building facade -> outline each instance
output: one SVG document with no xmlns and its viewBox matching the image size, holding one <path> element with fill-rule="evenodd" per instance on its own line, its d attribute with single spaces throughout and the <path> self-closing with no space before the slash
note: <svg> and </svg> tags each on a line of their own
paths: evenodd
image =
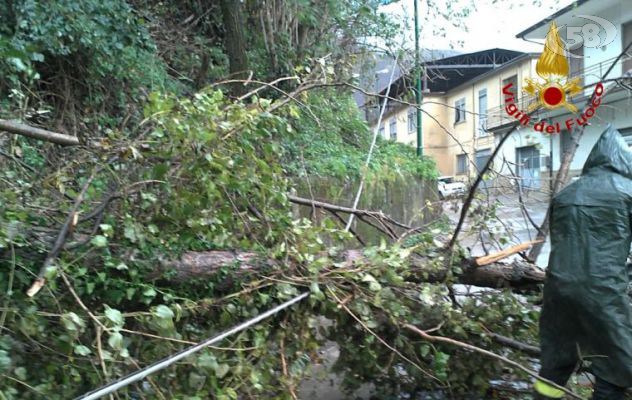
<svg viewBox="0 0 632 400">
<path fill-rule="evenodd" d="M 518 34 L 519 38 L 544 44 L 552 20 L 556 22 L 562 39 L 571 45 L 566 55 L 569 66 L 569 79 L 578 78 L 583 91 L 569 100 L 579 111 L 574 113 L 563 107 L 551 110 L 541 106 L 532 116 L 529 126 L 519 126 L 505 141 L 493 163 L 494 174 L 490 179 L 503 184 L 519 184 L 524 188 L 545 190 L 549 188 L 566 152 L 574 141 L 578 141 L 578 147 L 570 167 L 571 175 L 578 175 L 592 147 L 606 127 L 612 123 L 632 145 L 632 100 L 629 94 L 632 89 L 632 46 L 624 56 L 619 57 L 632 42 L 632 8 L 627 0 L 579 0 Z M 511 82 L 517 108 L 525 112 L 535 100 L 535 96 L 523 93 L 526 78 L 537 80 L 536 67 L 540 54 L 527 54 L 498 49 L 455 56 L 424 64 L 425 69 L 422 125 L 424 154 L 434 159 L 441 174 L 463 179 L 476 175 L 502 139 L 515 124 L 516 119 L 507 113 L 503 87 Z M 409 105 L 390 103 L 379 130 L 382 137 L 416 146 L 415 108 Z M 574 129 L 566 129 L 565 122 L 572 118 L 576 124 L 598 83 L 609 69 L 602 104 L 584 129 L 580 139 Z M 594 16 L 608 20 L 616 29 L 616 36 L 607 33 L 602 25 L 598 35 L 582 29 L 585 24 L 595 22 L 578 16 Z M 411 92 L 412 83 L 403 76 L 391 87 L 391 95 L 400 98 Z M 561 126 L 560 132 L 547 133 L 535 131 L 533 124 L 539 121 Z M 374 129 L 377 122 L 376 118 L 367 120 Z M 597 37 L 583 37 L 587 34 Z"/>
<path fill-rule="evenodd" d="M 507 82 L 514 82 L 521 89 L 523 79 L 535 75 L 535 64 L 538 54 L 528 54 L 500 49 L 493 49 L 485 51 L 460 55 L 438 60 L 425 66 L 428 76 L 424 80 L 422 125 L 423 153 L 435 161 L 441 175 L 454 176 L 458 179 L 465 179 L 476 174 L 478 170 L 484 166 L 493 151 L 495 144 L 493 132 L 489 128 L 489 124 L 498 122 L 489 113 L 490 109 L 499 108 L 503 102 L 502 87 Z M 393 140 L 415 146 L 417 138 L 416 119 L 416 108 L 410 102 L 413 98 L 410 87 L 406 91 L 406 82 L 404 76 L 392 84 L 390 96 L 409 101 L 396 102 L 391 100 L 388 105 L 378 132 L 383 139 Z M 370 128 L 375 129 L 379 113 L 374 112 L 374 118 L 369 118 Z"/>
<path fill-rule="evenodd" d="M 530 127 L 521 128 L 513 133 L 502 149 L 502 155 L 515 154 L 515 162 L 525 186 L 538 188 L 551 182 L 553 176 L 560 167 L 564 154 L 574 141 L 578 141 L 578 147 L 570 166 L 571 175 L 579 175 L 592 148 L 603 131 L 611 124 L 623 134 L 628 142 L 632 144 L 632 103 L 626 83 L 632 75 L 632 51 L 619 57 L 632 42 L 632 9 L 628 0 L 579 0 L 518 34 L 518 38 L 543 43 L 553 21 L 560 27 L 559 33 L 564 41 L 571 44 L 567 53 L 570 70 L 570 78 L 579 78 L 583 91 L 571 101 L 578 109 L 578 113 L 573 113 L 564 108 L 553 110 L 542 110 L 537 113 L 536 119 L 561 126 L 561 132 L 550 134 L 537 133 Z M 580 117 L 595 89 L 595 85 L 603 78 L 610 69 L 604 85 L 605 91 L 601 104 L 584 129 L 582 135 L 578 138 L 576 127 L 584 120 Z M 597 25 L 600 29 L 591 32 L 583 26 L 596 23 L 579 15 L 606 19 L 616 27 L 616 36 L 608 35 L 604 27 Z M 498 141 L 508 128 L 502 124 L 492 127 Z M 528 96 L 523 95 L 518 101 L 522 104 L 528 103 Z M 569 119 L 573 120 L 570 130 L 564 125 Z M 489 112 L 498 114 L 507 112 L 497 109 Z M 599 46 L 607 39 L 613 39 L 609 43 Z"/>
</svg>

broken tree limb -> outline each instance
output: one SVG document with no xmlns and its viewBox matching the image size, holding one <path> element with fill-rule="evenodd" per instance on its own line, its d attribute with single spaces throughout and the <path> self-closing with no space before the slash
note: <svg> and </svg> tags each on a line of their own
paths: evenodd
<svg viewBox="0 0 632 400">
<path fill-rule="evenodd" d="M 494 333 L 488 333 L 489 336 L 496 342 L 501 345 L 515 349 L 523 352 L 531 356 L 538 357 L 540 356 L 540 348 L 536 346 L 530 345 L 516 340 L 511 338 Z"/>
<path fill-rule="evenodd" d="M 356 209 L 332 204 L 300 197 L 298 196 L 288 194 L 288 200 L 293 203 L 311 207 L 321 208 L 330 211 L 339 212 L 361 216 L 371 217 L 382 220 L 400 228 L 408 230 L 415 229 L 410 226 L 395 220 L 380 211 L 373 211 L 360 209 Z"/>
<path fill-rule="evenodd" d="M 554 387 L 562 391 L 571 397 L 577 399 L 584 399 L 568 389 L 542 377 L 541 377 L 535 372 L 512 360 L 476 346 L 445 337 L 430 335 L 424 331 L 410 324 L 405 324 L 404 328 L 408 329 L 416 333 L 424 339 L 431 342 L 437 342 L 449 344 L 471 351 L 479 353 L 491 358 L 495 359 L 519 369 L 536 379 Z"/>
<path fill-rule="evenodd" d="M 217 275 L 223 268 L 233 268 L 240 274 L 254 273 L 276 265 L 275 261 L 252 252 L 238 251 L 205 251 L 201 252 L 185 252 L 180 259 L 163 262 L 162 271 L 167 272 L 174 280 L 183 281 L 190 279 L 203 279 Z M 462 267 L 462 272 L 455 278 L 458 283 L 483 287 L 500 289 L 505 288 L 525 289 L 543 283 L 545 279 L 545 273 L 534 265 L 518 260 L 508 264 L 495 263 L 484 266 L 472 266 L 473 261 L 465 260 Z M 426 282 L 431 283 L 444 282 L 449 275 L 447 269 L 427 267 L 431 264 L 429 258 L 416 255 L 411 255 L 408 259 L 413 274 L 405 279 L 411 282 Z M 343 262 L 351 268 L 356 264 L 369 262 L 361 250 L 347 250 L 341 256 Z"/>
<path fill-rule="evenodd" d="M 274 260 L 266 258 L 259 254 L 254 252 L 223 250 L 217 250 L 213 251 L 209 251 L 189 252 L 183 253 L 179 260 L 175 260 L 163 261 L 160 269 L 157 273 L 165 272 L 173 274 L 170 279 L 181 282 L 191 279 L 203 279 L 215 276 L 224 269 L 231 268 L 233 274 L 238 275 L 242 275 L 253 274 L 258 271 L 262 271 L 277 264 Z"/>
<path fill-rule="evenodd" d="M 78 210 L 84 198 L 88 188 L 96 175 L 97 171 L 96 169 L 83 186 L 81 191 L 77 197 L 70 212 L 69 213 L 64 224 L 58 234 L 54 244 L 41 267 L 37 277 L 26 293 L 28 297 L 32 297 L 36 295 L 46 283 L 46 275 L 49 267 L 53 266 L 57 257 L 63 248 L 68 236 L 72 234 L 72 231 L 78 222 Z"/>
<path fill-rule="evenodd" d="M 542 241 L 536 240 L 532 241 L 529 241 L 515 245 L 501 251 L 490 254 L 486 256 L 480 257 L 475 259 L 475 263 L 479 266 L 483 266 L 488 265 L 508 257 L 514 254 L 518 253 L 527 249 L 532 245 L 536 243 L 540 243 Z"/>
<path fill-rule="evenodd" d="M 76 137 L 42 129 L 11 121 L 4 120 L 0 120 L 0 131 L 4 131 L 12 134 L 16 134 L 29 137 L 40 140 L 46 141 L 65 146 L 80 145 L 79 139 Z"/>
</svg>

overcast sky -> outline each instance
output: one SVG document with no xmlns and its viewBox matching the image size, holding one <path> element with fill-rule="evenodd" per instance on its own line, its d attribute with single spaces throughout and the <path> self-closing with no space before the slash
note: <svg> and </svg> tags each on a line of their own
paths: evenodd
<svg viewBox="0 0 632 400">
<path fill-rule="evenodd" d="M 427 0 L 420 0 L 420 13 L 426 20 L 422 22 L 421 47 L 435 49 L 452 49 L 464 52 L 470 52 L 497 47 L 523 51 L 542 52 L 542 46 L 527 42 L 516 38 L 516 34 L 573 2 L 573 0 L 540 0 L 541 5 L 534 5 L 532 0 L 475 0 L 477 10 L 462 18 L 463 24 L 468 28 L 454 26 L 443 18 L 432 16 L 433 12 L 427 8 Z M 396 3 L 383 7 L 383 11 L 393 14 L 408 21 L 410 27 L 406 40 L 408 48 L 414 46 L 414 17 L 413 0 L 401 0 Z M 437 3 L 444 3 L 446 7 L 450 6 L 457 11 L 460 4 L 471 4 L 471 0 L 436 0 Z M 437 31 L 444 31 L 445 37 L 441 36 Z"/>
</svg>

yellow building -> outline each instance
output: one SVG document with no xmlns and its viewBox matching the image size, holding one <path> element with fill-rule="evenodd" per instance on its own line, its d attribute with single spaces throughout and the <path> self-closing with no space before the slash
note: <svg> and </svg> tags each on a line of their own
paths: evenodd
<svg viewBox="0 0 632 400">
<path fill-rule="evenodd" d="M 503 109 L 504 99 L 502 88 L 511 82 L 514 93 L 521 93 L 524 78 L 535 77 L 535 65 L 539 55 L 500 49 L 494 49 L 446 58 L 424 64 L 425 71 L 422 110 L 423 154 L 434 159 L 441 175 L 465 178 L 476 173 L 487 161 L 494 147 L 494 135 L 489 130 L 510 122 Z M 383 117 L 379 133 L 385 138 L 416 146 L 416 124 L 415 107 L 391 100 Z M 414 103 L 413 85 L 409 77 L 404 76 L 392 83 L 390 96 L 400 99 L 408 99 L 410 103 Z M 374 129 L 377 123 L 377 113 L 373 112 L 368 124 Z"/>
</svg>

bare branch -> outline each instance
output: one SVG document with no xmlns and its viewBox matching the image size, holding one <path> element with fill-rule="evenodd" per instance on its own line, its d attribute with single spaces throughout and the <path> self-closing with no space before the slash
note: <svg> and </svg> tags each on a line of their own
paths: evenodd
<svg viewBox="0 0 632 400">
<path fill-rule="evenodd" d="M 288 201 L 301 205 L 325 209 L 329 211 L 340 212 L 350 214 L 354 214 L 358 216 L 363 216 L 370 217 L 387 222 L 397 227 L 409 230 L 415 229 L 386 215 L 381 212 L 360 209 L 356 209 L 308 199 L 293 195 L 288 195 Z"/>
<path fill-rule="evenodd" d="M 42 129 L 11 121 L 4 120 L 0 120 L 0 130 L 5 131 L 12 134 L 16 134 L 33 138 L 54 143 L 65 146 L 79 145 L 80 143 L 78 138 L 73 136 L 63 134 Z"/>
<path fill-rule="evenodd" d="M 541 377 L 535 372 L 512 360 L 476 346 L 445 337 L 430 335 L 424 331 L 410 324 L 405 324 L 404 327 L 416 333 L 427 341 L 445 343 L 453 345 L 482 354 L 488 357 L 495 359 L 519 369 L 538 380 L 546 383 L 564 392 L 573 398 L 582 400 L 583 398 L 573 392 L 572 391 L 549 380 Z"/>
</svg>

